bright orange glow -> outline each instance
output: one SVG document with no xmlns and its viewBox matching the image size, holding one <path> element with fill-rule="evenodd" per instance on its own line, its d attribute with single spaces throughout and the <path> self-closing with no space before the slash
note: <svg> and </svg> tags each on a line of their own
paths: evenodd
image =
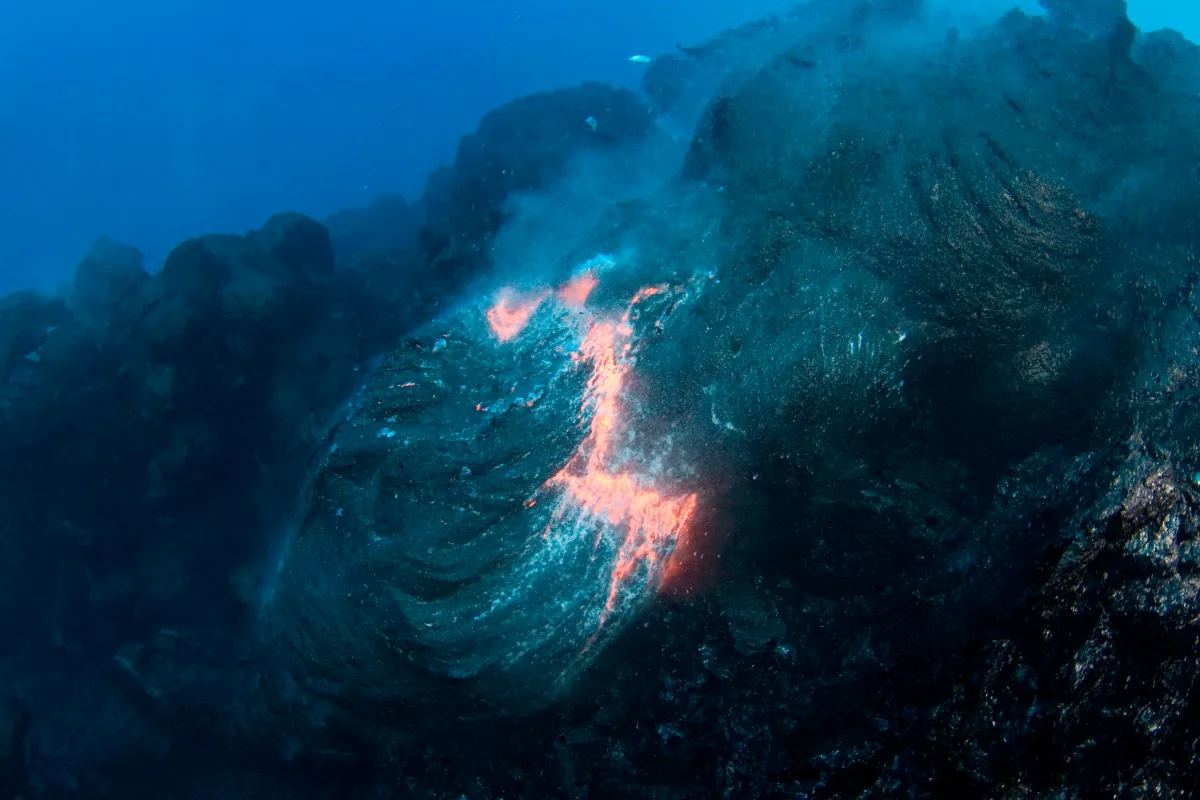
<svg viewBox="0 0 1200 800">
<path fill-rule="evenodd" d="M 588 298 L 599 282 L 592 272 L 588 271 L 572 279 L 564 286 L 558 290 L 557 294 L 560 301 L 565 305 L 579 307 L 585 305 Z"/>
<path fill-rule="evenodd" d="M 494 303 L 485 314 L 493 334 L 501 342 L 512 341 L 524 331 L 533 315 L 551 293 L 547 290 L 536 292 L 519 293 L 511 288 L 504 288 L 498 294 Z M 560 303 L 570 307 L 583 307 L 600 281 L 590 269 L 572 279 L 554 293 Z"/>
<path fill-rule="evenodd" d="M 566 496 L 587 516 L 606 520 L 611 527 L 624 532 L 611 573 L 609 589 L 601 619 L 601 625 L 617 610 L 625 585 L 644 574 L 650 582 L 660 580 L 695 511 L 698 497 L 694 494 L 667 499 L 650 485 L 650 480 L 627 469 L 616 469 L 613 450 L 622 428 L 620 397 L 629 368 L 627 357 L 631 348 L 629 323 L 634 304 L 661 291 L 656 286 L 638 291 L 619 323 L 596 322 L 582 342 L 580 357 L 590 362 L 592 370 L 583 398 L 583 410 L 591 410 L 589 433 L 566 466 L 547 483 L 565 486 Z M 555 515 L 561 519 L 568 508 L 561 505 Z"/>
<path fill-rule="evenodd" d="M 673 571 L 677 551 L 683 556 L 684 538 L 697 507 L 697 494 L 666 497 L 655 487 L 653 477 L 631 468 L 631 454 L 619 452 L 619 444 L 627 440 L 627 422 L 623 417 L 622 394 L 631 364 L 634 307 L 640 302 L 663 292 L 663 287 L 651 286 L 637 291 L 620 317 L 593 322 L 573 359 L 590 363 L 591 370 L 581 403 L 581 415 L 591 414 L 587 434 L 563 469 L 544 484 L 564 490 L 552 517 L 561 524 L 568 515 L 604 522 L 609 530 L 598 535 L 614 535 L 616 553 L 600 618 L 601 627 L 620 609 L 624 600 L 647 587 L 661 588 Z M 584 307 L 600 281 L 590 269 L 554 291 L 519 293 L 509 287 L 501 291 L 486 315 L 493 334 L 503 343 L 516 338 L 525 330 L 535 312 L 551 295 L 564 307 Z M 524 503 L 529 509 L 537 503 L 532 497 Z M 544 533 L 552 536 L 552 525 Z"/>
<path fill-rule="evenodd" d="M 506 289 L 501 292 L 495 303 L 487 312 L 486 316 L 493 333 L 499 341 L 506 342 L 516 338 L 524 330 L 535 311 L 540 307 L 546 296 L 544 292 L 532 295 L 518 296 Z"/>
<path fill-rule="evenodd" d="M 625 315 L 625 319 L 628 320 L 633 307 L 643 300 L 657 295 L 662 292 L 662 288 L 657 286 L 649 286 L 641 289 L 636 293 L 630 302 L 629 307 Z"/>
</svg>

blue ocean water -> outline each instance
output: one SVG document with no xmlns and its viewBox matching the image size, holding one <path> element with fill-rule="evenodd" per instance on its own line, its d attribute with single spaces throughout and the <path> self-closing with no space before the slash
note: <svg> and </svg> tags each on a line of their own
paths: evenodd
<svg viewBox="0 0 1200 800">
<path fill-rule="evenodd" d="M 259 224 L 270 214 L 286 207 L 321 216 L 386 190 L 417 196 L 429 170 L 453 156 L 458 137 L 471 131 L 482 114 L 517 95 L 591 79 L 634 86 L 642 70 L 628 56 L 700 41 L 722 29 L 789 5 L 785 0 L 563 3 L 556 0 L 413 2 L 241 2 L 198 0 L 164 3 L 128 0 L 112 4 L 80 0 L 52 4 L 6 3 L 0 13 L 0 164 L 5 190 L 0 206 L 1 287 L 30 284 L 46 288 L 63 279 L 99 232 L 142 246 L 153 263 L 182 238 L 213 230 L 239 231 Z"/>
<path fill-rule="evenodd" d="M 451 0 L 429 3 L 352 0 L 344 3 L 210 0 L 12 2 L 0 6 L 0 269 L 0 291 L 29 286 L 50 290 L 66 279 L 94 238 L 103 233 L 143 249 L 153 269 L 179 240 L 206 232 L 247 230 L 282 208 L 321 217 L 389 190 L 415 198 L 431 168 L 452 157 L 458 137 L 472 130 L 482 113 L 522 94 L 591 79 L 635 88 L 643 70 L 626 59 L 637 52 L 651 55 L 704 40 L 722 29 L 794 5 L 787 0 L 621 0 L 601 4 L 552 0 Z M 1200 38 L 1200 10 L 1172 0 L 1131 0 L 1131 16 L 1144 29 L 1170 26 Z M 977 0 L 978 6 L 1003 7 L 1013 4 Z"/>
</svg>

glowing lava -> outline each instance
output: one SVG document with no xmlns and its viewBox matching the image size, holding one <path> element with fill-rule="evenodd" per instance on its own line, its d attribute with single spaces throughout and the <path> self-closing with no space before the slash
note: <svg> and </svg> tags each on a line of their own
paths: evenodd
<svg viewBox="0 0 1200 800">
<path fill-rule="evenodd" d="M 532 316 L 546 298 L 546 292 L 521 296 L 507 289 L 501 292 L 495 303 L 487 312 L 487 319 L 493 333 L 499 341 L 506 342 L 515 338 L 524 330 Z"/>
<path fill-rule="evenodd" d="M 519 293 L 511 288 L 504 288 L 498 293 L 495 303 L 485 313 L 492 332 L 500 342 L 507 342 L 517 337 L 524 331 L 533 315 L 552 293 L 547 291 Z M 580 308 L 584 306 L 592 292 L 600 283 L 594 272 L 589 269 L 573 278 L 553 293 L 560 304 L 569 307 Z"/>
<path fill-rule="evenodd" d="M 564 305 L 580 307 L 586 304 L 588 298 L 599 282 L 592 271 L 588 271 L 572 279 L 564 286 L 558 290 L 557 295 L 559 299 Z"/>
<path fill-rule="evenodd" d="M 619 542 L 600 621 L 603 625 L 617 609 L 628 585 L 640 581 L 643 586 L 658 585 L 667 571 L 668 563 L 694 514 L 698 500 L 695 494 L 672 498 L 663 496 L 654 486 L 653 478 L 628 467 L 629 456 L 616 453 L 616 444 L 625 438 L 625 421 L 622 417 L 621 396 L 630 366 L 633 333 L 630 316 L 638 302 L 662 292 L 661 287 L 647 287 L 637 291 L 620 319 L 593 322 L 576 357 L 591 364 L 592 371 L 582 398 L 581 413 L 591 412 L 588 434 L 562 470 L 545 483 L 565 489 L 553 517 L 560 524 L 569 513 L 604 522 Z M 500 342 L 510 341 L 522 333 L 539 307 L 552 295 L 563 306 L 582 308 L 600 281 L 590 268 L 553 292 L 519 293 L 512 289 L 503 289 L 486 315 L 493 333 Z"/>
<path fill-rule="evenodd" d="M 648 583 L 659 580 L 669 559 L 695 511 L 697 498 L 694 494 L 669 499 L 653 488 L 651 479 L 627 469 L 620 469 L 613 451 L 623 429 L 620 398 L 629 366 L 628 356 L 632 347 L 630 317 L 634 304 L 662 290 L 652 287 L 638 291 L 620 322 L 596 322 L 581 343 L 580 359 L 590 362 L 592 370 L 584 395 L 582 409 L 592 411 L 588 435 L 564 468 L 546 483 L 565 487 L 564 501 L 554 515 L 560 521 L 568 509 L 580 511 L 588 517 L 605 520 L 621 538 L 601 619 L 602 625 L 617 608 L 625 585 L 643 576 Z"/>
</svg>

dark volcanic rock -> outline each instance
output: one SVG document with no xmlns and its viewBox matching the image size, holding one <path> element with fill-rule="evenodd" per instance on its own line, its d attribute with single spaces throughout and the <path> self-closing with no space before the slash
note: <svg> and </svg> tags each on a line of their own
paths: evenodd
<svg viewBox="0 0 1200 800">
<path fill-rule="evenodd" d="M 1040 5 L 1050 13 L 1051 17 L 1068 29 L 1073 29 L 1101 35 L 1112 35 L 1119 27 L 1123 28 L 1129 26 L 1126 0 L 1039 0 Z"/>
<path fill-rule="evenodd" d="M 143 268 L 141 252 L 134 248 L 118 244 L 106 238 L 100 238 L 76 268 L 70 300 L 71 306 L 81 323 L 98 330 L 103 330 L 103 335 L 128 335 L 142 309 L 144 295 L 151 278 Z"/>
<path fill-rule="evenodd" d="M 443 229 L 428 228 L 418 243 L 411 213 L 381 240 L 378 225 L 396 223 L 395 204 L 374 204 L 366 228 L 342 215 L 352 247 L 370 250 L 336 268 L 333 241 L 324 227 L 298 214 L 280 214 L 246 236 L 204 236 L 177 247 L 160 273 L 148 276 L 137 251 L 101 239 L 81 263 L 65 301 L 21 293 L 0 300 L 0 342 L 4 381 L 0 389 L 0 499 L 8 526 L 0 544 L 0 607 L 5 629 L 0 668 L 6 676 L 0 702 L 23 707 L 31 745 L 4 752 L 0 775 L 9 794 L 31 773 L 30 796 L 65 791 L 141 793 L 188 768 L 188 748 L 238 743 L 245 754 L 209 785 L 251 786 L 244 776 L 257 753 L 260 766 L 306 755 L 295 776 L 309 767 L 340 776 L 348 763 L 361 775 L 362 758 L 313 712 L 313 720 L 297 707 L 321 707 L 282 681 L 264 697 L 241 691 L 238 670 L 249 664 L 249 686 L 265 680 L 261 660 L 244 660 L 244 640 L 270 579 L 306 466 L 336 407 L 344 403 L 369 355 L 427 317 L 489 263 L 482 245 L 491 232 L 474 226 L 474 205 L 502 202 L 504 193 L 556 179 L 573 153 L 630 142 L 648 131 L 649 117 L 633 95 L 593 86 L 528 99 L 490 118 L 466 150 L 453 200 L 460 205 Z M 487 155 L 538 168 L 498 193 L 488 183 Z M 236 701 L 246 709 L 224 726 L 198 707 Z M 590 135 L 573 141 L 538 139 L 549 130 L 565 133 L 568 119 Z M 291 718 L 295 733 L 281 738 L 269 727 Z M 271 788 L 288 797 L 300 790 L 289 779 Z M 585 121 L 591 113 L 604 122 L 593 132 Z M 146 769 L 137 779 L 128 767 L 138 762 Z M 324 744 L 311 751 L 319 728 Z"/>
<path fill-rule="evenodd" d="M 337 259 L 341 261 L 367 253 L 381 254 L 408 248 L 415 242 L 419 226 L 418 212 L 399 195 L 385 194 L 374 197 L 366 208 L 346 209 L 332 215 L 325 221 Z"/>
<path fill-rule="evenodd" d="M 7 796 L 16 796 L 26 784 L 27 773 L 23 751 L 29 724 L 29 714 L 27 709 L 14 702 L 5 700 L 0 705 L 0 792 Z"/>
<path fill-rule="evenodd" d="M 1159 303 L 1151 286 L 1125 290 L 1135 274 L 1170 274 L 1184 266 L 1148 246 L 1141 254 L 1124 245 L 1146 232 L 1140 215 L 1124 211 L 1142 204 L 1136 185 L 1145 186 L 1145 203 L 1158 203 L 1157 185 L 1174 183 L 1174 170 L 1156 152 L 1163 126 L 1185 125 L 1196 104 L 1180 97 L 1182 115 L 1160 123 L 1146 89 L 1153 81 L 1143 69 L 1107 64 L 1103 48 L 1082 37 L 1070 39 L 1043 21 L 1012 14 L 973 48 L 909 56 L 799 71 L 787 57 L 775 61 L 734 95 L 718 98 L 701 124 L 688 164 L 689 175 L 725 185 L 738 214 L 777 242 L 813 236 L 853 252 L 889 285 L 889 299 L 916 323 L 910 333 L 927 338 L 923 362 L 908 374 L 915 401 L 935 405 L 942 436 L 966 452 L 1007 445 L 1078 441 L 1090 419 L 1084 410 L 1131 371 L 1142 303 Z M 1105 84 L 1078 81 L 1064 65 L 1094 63 L 1109 74 Z M 1086 128 L 1061 112 L 1065 102 L 1089 110 Z M 1159 219 L 1183 221 L 1194 201 L 1182 201 Z M 1156 242 L 1186 234 L 1182 227 L 1168 233 L 1159 222 Z M 774 217 L 769 227 L 755 221 L 762 213 Z"/>
<path fill-rule="evenodd" d="M 38 771 L 86 770 L 101 786 L 127 758 L 140 763 L 141 712 L 107 682 L 117 677 L 84 667 L 152 635 L 165 624 L 203 632 L 205 646 L 220 650 L 222 637 L 234 641 L 257 601 L 258 566 L 294 502 L 296 487 L 329 413 L 353 386 L 353 373 L 374 343 L 357 318 L 365 300 L 332 283 L 333 256 L 325 230 L 307 218 L 285 214 L 248 237 L 206 237 L 180 246 L 157 276 L 143 272 L 138 252 L 101 240 L 81 263 L 69 303 L 24 294 L 5 298 L 0 309 L 0 336 L 6 356 L 0 403 L 0 437 L 6 456 L 0 464 L 0 492 L 6 517 L 22 535 L 3 537 L 4 655 L 40 653 L 52 661 L 78 659 L 77 668 L 46 670 L 79 695 L 78 708 L 56 708 L 58 694 L 42 685 L 33 689 L 31 736 L 39 751 Z M 103 707 L 94 740 L 57 741 L 93 707 Z M 128 720 L 129 736 L 116 731 Z"/>
<path fill-rule="evenodd" d="M 787 11 L 745 24 L 697 46 L 677 46 L 677 52 L 660 55 L 648 66 L 643 82 L 644 89 L 662 111 L 687 117 L 696 112 L 717 93 L 734 91 L 744 81 L 754 77 L 765 64 L 784 55 L 793 66 L 801 70 L 816 69 L 821 62 L 880 46 L 889 48 L 897 38 L 911 44 L 911 39 L 931 36 L 930 30 L 913 24 L 921 19 L 924 3 L 920 0 L 853 0 L 845 3 L 802 3 Z"/>
<path fill-rule="evenodd" d="M 593 240 L 631 254 L 593 268 L 608 298 L 634 295 L 633 275 L 680 297 L 644 328 L 622 392 L 621 437 L 633 442 L 672 442 L 658 462 L 678 487 L 697 492 L 700 513 L 678 546 L 683 556 L 723 555 L 719 592 L 679 607 L 655 607 L 635 633 L 583 645 L 594 665 L 580 675 L 528 649 L 529 642 L 582 642 L 574 610 L 598 599 L 574 554 L 583 549 L 611 573 L 634 525 L 614 514 L 593 543 L 563 535 L 571 526 L 526 504 L 570 461 L 538 410 L 564 415 L 580 398 L 552 388 L 533 408 L 491 401 L 514 348 L 570 346 L 538 322 L 508 345 L 487 339 L 481 305 L 425 329 L 369 387 L 316 479 L 310 510 L 287 563 L 276 607 L 294 662 L 312 690 L 352 714 L 400 721 L 429 707 L 529 712 L 528 675 L 572 677 L 578 688 L 560 702 L 573 721 L 568 733 L 540 714 L 528 724 L 554 743 L 567 791 L 638 797 L 670 785 L 669 796 L 890 793 L 925 784 L 980 790 L 1028 757 L 996 749 L 994 764 L 971 777 L 924 761 L 959 751 L 917 745 L 953 676 L 978 667 L 963 656 L 1023 619 L 1025 596 L 1085 523 L 1095 526 L 1135 415 L 1123 398 L 1135 389 L 1155 326 L 1187 272 L 1188 250 L 1162 251 L 1163 240 L 1181 242 L 1196 197 L 1182 191 L 1154 223 L 1124 209 L 1161 200 L 1151 186 L 1175 182 L 1155 148 L 1164 129 L 1195 147 L 1191 99 L 1164 106 L 1148 98 L 1166 90 L 1156 75 L 1060 17 L 1052 23 L 1012 13 L 976 42 L 872 56 L 853 48 L 826 52 L 810 66 L 803 52 L 787 52 L 715 100 L 699 128 L 681 186 L 605 220 Z M 1061 784 L 1111 786 L 1101 759 Z M 515 786 L 469 754 L 461 755 L 499 793 Z M 560 569 L 549 583 L 527 565 L 549 551 Z M 515 380 L 553 385 L 553 358 Z M 592 382 L 605 378 L 583 341 L 574 341 Z M 526 763 L 501 744 L 480 760 Z M 964 746 L 977 734 L 964 727 L 949 737 Z M 342 565 L 336 579 L 316 577 L 329 562 Z M 487 597 L 504 608 L 503 619 L 491 619 Z M 604 298 L 591 311 L 603 326 Z"/>
<path fill-rule="evenodd" d="M 323 225 L 300 214 L 289 213 L 274 216 L 259 230 L 250 232 L 246 238 L 250 244 L 269 253 L 273 260 L 294 276 L 316 281 L 332 278 L 334 271 L 334 255 L 329 232 Z"/>
<path fill-rule="evenodd" d="M 962 754 L 960 776 L 980 786 L 1005 786 L 1011 791 L 1057 792 L 1072 791 L 1085 795 L 1189 792 L 1196 790 L 1194 754 L 1200 732 L 1193 718 L 1200 642 L 1194 629 L 1197 609 L 1197 496 L 1194 483 L 1170 463 L 1135 452 L 1121 473 L 1119 487 L 1091 515 L 1084 535 L 1066 551 L 1037 598 L 1025 610 L 1019 634 L 991 643 L 962 697 L 948 702 L 931 716 L 932 726 L 946 726 L 937 735 Z M 951 772 L 939 765 L 942 782 L 951 782 Z"/>
<path fill-rule="evenodd" d="M 546 299 L 530 319 L 530 329 L 512 342 L 498 341 L 486 324 L 484 308 L 468 307 L 435 323 L 395 349 L 367 380 L 314 476 L 302 527 L 291 544 L 272 606 L 285 650 L 312 691 L 355 711 L 396 721 L 418 714 L 538 707 L 551 700 L 588 661 L 582 654 L 610 636 L 629 609 L 611 607 L 609 563 L 624 540 L 606 536 L 605 516 L 628 516 L 618 500 L 603 513 L 575 512 L 551 477 L 569 466 L 588 433 L 608 401 L 593 394 L 605 356 L 578 358 L 583 330 L 579 312 Z M 661 314 L 662 298 L 653 297 L 644 306 Z M 331 562 L 342 565 L 334 575 L 326 568 Z"/>
<path fill-rule="evenodd" d="M 120 641 L 126 624 L 147 635 L 157 623 L 213 613 L 222 618 L 256 595 L 253 561 L 264 556 L 264 535 L 277 536 L 294 500 L 297 483 L 329 415 L 353 388 L 354 372 L 372 351 L 421 319 L 487 263 L 478 241 L 459 229 L 454 238 L 468 251 L 451 258 L 440 247 L 393 251 L 336 275 L 330 234 L 319 224 L 297 214 L 283 214 L 246 236 L 207 236 L 181 244 L 154 277 L 143 272 L 139 253 L 102 239 L 80 264 L 68 303 L 23 294 L 4 299 L 0 330 L 5 376 L 0 437 L 6 447 L 3 491 L 27 535 L 11 545 L 14 570 L 52 557 L 50 591 L 71 598 L 47 602 L 41 591 L 15 588 L 6 609 L 27 625 L 45 614 L 57 636 L 65 625 L 87 640 Z M 554 179 L 572 153 L 591 147 L 610 147 L 645 134 L 649 119 L 632 94 L 591 86 L 527 99 L 491 116 L 464 149 L 453 200 L 460 205 L 448 225 L 472 218 L 474 204 L 500 203 L 505 192 Z M 521 179 L 489 181 L 492 157 L 523 169 Z M 219 585 L 208 608 L 189 599 L 199 582 Z M 604 121 L 594 133 L 587 127 L 585 105 Z M 561 139 L 569 124 L 582 129 L 576 142 Z M 65 619 L 56 619 L 64 603 L 72 609 Z M 138 577 L 145 569 L 156 573 L 152 582 Z M 130 551 L 140 554 L 129 560 L 112 554 Z"/>
<path fill-rule="evenodd" d="M 493 234 L 504 218 L 504 202 L 511 193 L 549 187 L 564 174 L 564 169 L 571 158 L 586 151 L 609 150 L 636 143 L 650 132 L 653 121 L 652 112 L 634 93 L 597 83 L 586 83 L 581 86 L 530 95 L 510 102 L 484 116 L 475 134 L 462 138 L 453 165 L 436 171 L 429 180 L 422 202 L 427 222 L 426 240 L 440 235 L 470 246 L 478 246 L 480 238 Z"/>
</svg>

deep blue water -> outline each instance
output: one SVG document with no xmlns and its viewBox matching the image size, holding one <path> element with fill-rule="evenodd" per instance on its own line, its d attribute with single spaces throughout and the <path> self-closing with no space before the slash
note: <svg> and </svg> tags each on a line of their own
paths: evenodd
<svg viewBox="0 0 1200 800">
<path fill-rule="evenodd" d="M 653 54 L 702 40 L 724 28 L 793 5 L 787 0 L 621 0 L 588 3 L 557 0 L 451 0 L 429 3 L 352 0 L 336 3 L 289 0 L 178 0 L 174 2 L 73 0 L 41 3 L 11 1 L 0 12 L 0 291 L 29 286 L 50 290 L 69 277 L 75 264 L 98 234 L 106 234 L 144 249 L 151 269 L 183 238 L 211 231 L 243 231 L 285 208 L 320 217 L 388 190 L 415 197 L 433 166 L 452 157 L 458 137 L 470 131 L 484 112 L 518 95 L 592 78 L 635 87 L 642 69 L 626 60 L 633 53 Z M 1133 20 L 1148 29 L 1169 25 L 1200 37 L 1200 13 L 1175 0 L 1131 0 Z"/>
<path fill-rule="evenodd" d="M 555 0 L 412 2 L 357 0 L 340 3 L 211 0 L 83 2 L 9 4 L 0 13 L 0 144 L 5 190 L 0 206 L 3 231 L 1 286 L 62 280 L 93 238 L 102 231 L 146 249 L 152 263 L 182 238 L 213 230 L 239 230 L 258 225 L 271 213 L 287 207 L 320 216 L 388 189 L 414 196 L 432 167 L 453 156 L 458 137 L 470 131 L 484 112 L 518 95 L 592 78 L 633 86 L 642 69 L 626 60 L 634 53 L 663 51 L 788 5 L 787 0 L 657 0 L 653 2 L 565 3 Z"/>
</svg>

